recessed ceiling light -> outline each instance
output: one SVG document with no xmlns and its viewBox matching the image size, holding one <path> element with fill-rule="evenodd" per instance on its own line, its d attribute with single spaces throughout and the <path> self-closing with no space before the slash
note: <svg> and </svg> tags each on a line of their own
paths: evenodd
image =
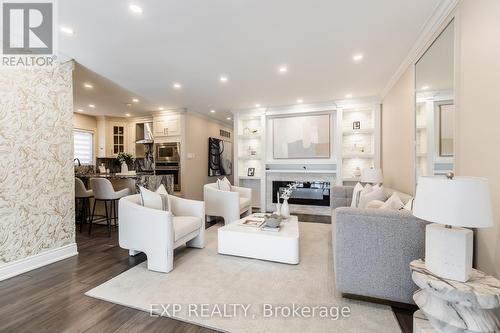
<svg viewBox="0 0 500 333">
<path fill-rule="evenodd" d="M 302 99 L 298 99 L 297 102 L 299 104 L 303 103 L 303 100 Z"/>
<path fill-rule="evenodd" d="M 79 109 L 76 110 L 79 112 L 84 112 L 84 110 L 79 108 Z"/>
<path fill-rule="evenodd" d="M 282 66 L 279 68 L 279 72 L 283 74 L 287 72 L 287 70 L 288 70 L 286 66 Z"/>
<path fill-rule="evenodd" d="M 157 108 L 159 109 L 157 110 L 161 110 L 160 111 L 165 109 L 161 106 Z"/>
<path fill-rule="evenodd" d="M 425 85 L 421 87 L 421 90 L 428 90 L 430 87 L 427 85 Z"/>
<path fill-rule="evenodd" d="M 179 83 L 174 83 L 173 86 L 174 89 L 181 89 L 182 87 L 183 86 Z"/>
<path fill-rule="evenodd" d="M 351 98 L 354 96 L 351 94 L 347 94 L 346 93 L 345 98 Z"/>
<path fill-rule="evenodd" d="M 132 103 L 126 103 L 127 108 L 128 107 L 131 107 L 132 105 Z"/>
<path fill-rule="evenodd" d="M 133 97 L 132 102 L 137 103 L 139 103 L 139 99 L 135 98 L 134 99 Z"/>
<path fill-rule="evenodd" d="M 88 89 L 92 89 L 93 87 L 93 85 L 89 83 L 84 83 L 84 87 Z"/>
<path fill-rule="evenodd" d="M 65 26 L 61 26 L 60 29 L 60 31 L 68 35 L 74 35 L 74 30 L 70 28 Z"/>
<path fill-rule="evenodd" d="M 125 115 L 126 117 L 130 117 L 132 115 L 130 113 L 126 113 Z"/>
<path fill-rule="evenodd" d="M 230 120 L 231 120 L 231 117 L 228 117 L 225 119 Z"/>
<path fill-rule="evenodd" d="M 262 105 L 258 103 L 256 104 L 255 105 L 256 108 L 260 108 L 261 106 Z"/>
<path fill-rule="evenodd" d="M 358 62 L 362 60 L 364 56 L 362 55 L 364 54 L 355 54 L 352 59 L 354 60 L 352 61 Z"/>
<path fill-rule="evenodd" d="M 220 82 L 225 83 L 228 81 L 228 77 L 226 76 L 221 76 L 220 78 Z"/>
<path fill-rule="evenodd" d="M 214 113 L 215 113 L 215 110 L 212 110 L 209 112 Z"/>
<path fill-rule="evenodd" d="M 129 7 L 129 8 L 132 12 L 137 14 L 141 14 L 143 11 L 141 7 L 137 5 L 131 4 Z"/>
<path fill-rule="evenodd" d="M 95 105 L 93 104 L 89 104 L 87 105 L 91 108 L 95 108 Z"/>
</svg>

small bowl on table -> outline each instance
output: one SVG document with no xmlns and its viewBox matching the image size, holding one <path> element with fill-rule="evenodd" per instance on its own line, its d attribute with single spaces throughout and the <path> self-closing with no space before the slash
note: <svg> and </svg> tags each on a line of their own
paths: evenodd
<svg viewBox="0 0 500 333">
<path fill-rule="evenodd" d="M 270 228 L 275 228 L 279 227 L 283 219 L 282 216 L 274 214 L 271 215 L 266 217 L 265 220 L 265 225 Z"/>
</svg>

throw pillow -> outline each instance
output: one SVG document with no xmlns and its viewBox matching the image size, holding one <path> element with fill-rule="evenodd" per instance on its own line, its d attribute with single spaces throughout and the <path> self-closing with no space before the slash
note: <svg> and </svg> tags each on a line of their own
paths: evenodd
<svg viewBox="0 0 500 333">
<path fill-rule="evenodd" d="M 384 204 L 384 202 L 380 200 L 374 200 L 367 203 L 366 208 L 370 208 L 377 209 L 381 208 Z"/>
<path fill-rule="evenodd" d="M 168 194 L 167 195 L 156 192 L 151 191 L 141 186 L 139 186 L 141 198 L 141 204 L 145 207 L 156 209 L 160 210 L 169 211 L 170 207 L 169 205 Z"/>
<path fill-rule="evenodd" d="M 217 186 L 219 190 L 226 191 L 231 191 L 231 184 L 227 178 L 225 177 L 221 179 L 217 179 Z"/>
<path fill-rule="evenodd" d="M 170 196 L 167 191 L 164 185 L 163 184 L 159 184 L 161 185 L 157 188 L 156 193 L 167 196 L 168 210 L 171 210 L 171 205 Z"/>
<path fill-rule="evenodd" d="M 404 205 L 399 196 L 395 191 L 391 196 L 381 207 L 381 209 L 384 209 L 397 210 L 401 209 Z"/>
<path fill-rule="evenodd" d="M 368 185 L 367 184 L 361 193 L 359 200 L 358 208 L 366 208 L 366 206 L 370 201 L 377 200 L 385 201 L 387 199 L 385 194 L 384 191 L 383 187 L 379 187 L 377 190 L 371 191 L 367 191 L 363 193 Z M 371 185 L 370 188 L 371 190 Z"/>
<path fill-rule="evenodd" d="M 359 195 L 360 195 L 361 190 L 363 190 L 363 186 L 358 182 L 355 186 L 353 190 L 353 193 L 351 205 L 350 207 L 355 208 L 357 207 Z"/>
<path fill-rule="evenodd" d="M 414 198 L 410 198 L 406 204 L 404 205 L 403 209 L 410 211 L 408 212 L 413 212 L 413 210 Z"/>
</svg>

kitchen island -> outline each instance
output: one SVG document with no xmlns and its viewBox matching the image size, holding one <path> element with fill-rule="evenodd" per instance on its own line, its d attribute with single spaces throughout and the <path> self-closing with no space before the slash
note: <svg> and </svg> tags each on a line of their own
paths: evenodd
<svg viewBox="0 0 500 333">
<path fill-rule="evenodd" d="M 106 178 L 110 180 L 113 186 L 116 191 L 126 188 L 130 189 L 131 193 L 139 193 L 139 185 L 153 191 L 155 191 L 162 183 L 169 194 L 174 194 L 174 179 L 173 175 L 156 175 L 152 173 L 139 173 L 134 174 L 127 174 L 111 173 L 107 174 L 93 173 L 78 173 L 74 175 L 82 180 L 87 188 L 89 188 L 89 178 Z"/>
</svg>

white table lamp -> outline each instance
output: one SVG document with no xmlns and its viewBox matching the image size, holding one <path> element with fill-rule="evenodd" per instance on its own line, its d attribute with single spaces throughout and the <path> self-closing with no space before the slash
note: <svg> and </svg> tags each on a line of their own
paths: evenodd
<svg viewBox="0 0 500 333">
<path fill-rule="evenodd" d="M 445 278 L 465 282 L 469 279 L 472 269 L 473 239 L 473 232 L 469 228 L 481 228 L 493 226 L 493 220 L 488 180 L 483 178 L 465 177 L 454 177 L 452 172 L 446 177 L 419 177 L 414 206 L 413 215 L 426 221 L 435 222 L 426 226 L 425 256 L 426 268 L 436 275 Z"/>
<path fill-rule="evenodd" d="M 383 178 L 382 171 L 380 168 L 366 168 L 362 170 L 361 177 L 361 182 L 366 183 L 378 184 L 383 182 Z"/>
</svg>

